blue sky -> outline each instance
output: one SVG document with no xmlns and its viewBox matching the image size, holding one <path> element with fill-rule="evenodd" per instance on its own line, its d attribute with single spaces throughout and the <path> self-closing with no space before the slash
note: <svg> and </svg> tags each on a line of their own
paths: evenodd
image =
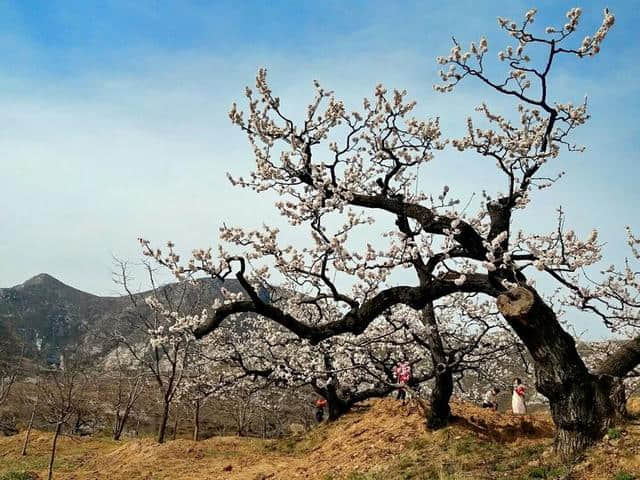
<svg viewBox="0 0 640 480">
<path fill-rule="evenodd" d="M 449 50 L 452 34 L 465 45 L 486 33 L 493 57 L 509 40 L 497 27 L 496 16 L 519 18 L 531 7 L 539 8 L 536 27 L 562 24 L 566 10 L 578 4 L 561 1 L 526 2 L 497 2 L 275 1 L 160 2 L 7 1 L 0 3 L 0 153 L 1 202 L 0 217 L 0 288 L 15 285 L 38 273 L 47 272 L 69 284 L 96 294 L 114 294 L 118 291 L 111 281 L 111 255 L 133 260 L 140 258 L 136 237 L 143 235 L 159 244 L 171 238 L 187 252 L 195 247 L 215 245 L 218 226 L 223 222 L 254 227 L 274 216 L 272 206 L 249 192 L 231 188 L 224 173 L 245 174 L 252 162 L 246 139 L 226 118 L 231 101 L 242 99 L 244 85 L 251 85 L 258 67 L 267 66 L 272 84 L 294 117 L 311 97 L 314 78 L 354 106 L 379 83 L 405 89 L 419 102 L 418 115 L 440 116 L 445 134 L 459 134 L 474 106 L 484 99 L 507 114 L 514 105 L 487 92 L 479 84 L 468 82 L 453 94 L 441 95 L 432 90 L 438 67 L 433 59 Z M 620 262 L 625 256 L 624 225 L 640 227 L 636 207 L 640 200 L 637 185 L 640 169 L 638 34 L 640 1 L 600 3 L 586 1 L 579 39 L 599 26 L 604 5 L 616 13 L 616 24 L 597 58 L 562 62 L 551 81 L 556 100 L 578 102 L 588 93 L 592 120 L 574 138 L 588 147 L 586 154 L 564 156 L 559 167 L 568 173 L 552 190 L 537 195 L 530 210 L 519 221 L 530 230 L 547 231 L 553 228 L 555 207 L 562 204 L 569 224 L 582 234 L 597 226 L 601 231 L 608 260 Z M 423 187 L 438 190 L 446 183 L 464 199 L 473 192 L 500 187 L 494 167 L 447 150 L 422 177 Z"/>
</svg>

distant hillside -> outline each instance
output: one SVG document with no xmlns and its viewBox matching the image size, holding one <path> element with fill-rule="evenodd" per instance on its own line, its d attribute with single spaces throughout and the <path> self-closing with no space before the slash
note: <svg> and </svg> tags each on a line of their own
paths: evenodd
<svg viewBox="0 0 640 480">
<path fill-rule="evenodd" d="M 114 318 L 131 308 L 130 300 L 127 296 L 115 297 L 103 297 L 90 294 L 69 286 L 49 275 L 42 273 L 17 286 L 0 289 L 0 338 L 5 339 L 5 343 L 16 348 L 25 338 L 30 356 L 51 363 L 57 362 L 61 351 L 68 345 L 81 342 L 84 336 L 91 332 L 94 339 L 104 338 L 108 332 Z M 220 297 L 220 282 L 209 279 L 203 279 L 198 282 L 210 302 Z M 223 283 L 226 289 L 236 292 L 242 290 L 237 281 L 232 279 Z M 160 288 L 173 289 L 176 284 L 170 284 Z M 150 292 L 141 292 L 136 295 L 143 298 Z"/>
</svg>

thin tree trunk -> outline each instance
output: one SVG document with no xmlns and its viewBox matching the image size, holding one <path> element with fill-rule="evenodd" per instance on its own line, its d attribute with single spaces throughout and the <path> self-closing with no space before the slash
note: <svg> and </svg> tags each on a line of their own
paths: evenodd
<svg viewBox="0 0 640 480">
<path fill-rule="evenodd" d="M 48 480 L 52 480 L 53 476 L 53 469 L 55 457 L 57 442 L 58 437 L 60 433 L 62 425 L 62 422 L 57 422 L 55 433 L 53 439 L 50 460 L 48 470 Z"/>
<path fill-rule="evenodd" d="M 267 435 L 267 422 L 266 417 L 264 414 L 262 417 L 262 438 L 265 439 Z"/>
<path fill-rule="evenodd" d="M 38 402 L 37 398 L 36 401 L 33 406 L 29 421 L 21 455 L 26 457 L 27 453 L 27 450 L 34 419 L 37 406 Z"/>
<path fill-rule="evenodd" d="M 179 421 L 179 416 L 177 411 L 176 414 L 174 423 L 173 428 L 173 433 L 172 440 L 176 440 L 177 432 Z"/>
<path fill-rule="evenodd" d="M 119 424 L 116 428 L 115 432 L 114 430 L 113 439 L 115 441 L 119 441 L 123 432 L 124 424 Z"/>
<path fill-rule="evenodd" d="M 117 421 L 116 428 L 114 431 L 113 440 L 119 441 L 125 428 L 130 416 L 131 411 L 128 407 L 121 417 Z"/>
<path fill-rule="evenodd" d="M 338 395 L 339 383 L 335 377 L 331 377 L 330 380 L 324 388 L 315 388 L 316 392 L 325 398 L 327 402 L 328 416 L 328 421 L 335 421 L 350 410 L 353 405 L 353 402 L 350 403 L 344 400 Z M 323 356 L 324 367 L 329 371 L 333 370 L 333 364 L 331 356 L 325 352 Z"/>
<path fill-rule="evenodd" d="M 162 416 L 157 436 L 157 443 L 164 443 L 166 434 L 166 430 L 168 421 L 170 403 L 164 400 Z"/>
<path fill-rule="evenodd" d="M 194 414 L 194 422 L 193 441 L 197 442 L 199 438 L 199 434 L 200 414 L 200 402 L 196 401 L 195 409 Z"/>
<path fill-rule="evenodd" d="M 128 403 L 124 410 L 124 411 L 121 417 L 118 412 L 116 415 L 116 425 L 114 431 L 113 439 L 117 441 L 120 440 L 122 434 L 130 417 L 131 412 L 132 408 L 132 404 Z"/>
<path fill-rule="evenodd" d="M 113 437 L 112 435 L 113 440 L 118 441 L 120 438 L 121 434 L 120 421 L 119 408 L 116 408 L 114 419 L 113 427 L 112 429 Z"/>
<path fill-rule="evenodd" d="M 139 432 L 141 419 L 141 413 L 139 412 L 138 411 L 136 417 L 136 421 L 135 436 L 137 437 L 139 436 Z"/>
</svg>

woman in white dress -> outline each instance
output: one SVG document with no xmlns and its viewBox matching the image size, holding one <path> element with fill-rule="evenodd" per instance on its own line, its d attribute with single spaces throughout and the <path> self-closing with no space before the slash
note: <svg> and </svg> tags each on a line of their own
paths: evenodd
<svg viewBox="0 0 640 480">
<path fill-rule="evenodd" d="M 512 409 L 514 414 L 526 414 L 526 405 L 524 400 L 525 396 L 525 390 L 520 379 L 521 378 L 516 378 L 514 382 L 512 398 Z"/>
</svg>

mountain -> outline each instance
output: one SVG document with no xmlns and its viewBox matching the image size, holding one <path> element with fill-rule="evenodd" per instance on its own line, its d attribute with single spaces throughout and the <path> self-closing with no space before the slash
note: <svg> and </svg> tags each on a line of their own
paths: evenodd
<svg viewBox="0 0 640 480">
<path fill-rule="evenodd" d="M 90 332 L 92 336 L 92 343 L 100 348 L 100 338 L 107 338 L 115 318 L 132 308 L 129 296 L 109 297 L 96 296 L 69 286 L 44 272 L 14 287 L 0 289 L 0 338 L 4 347 L 0 346 L 0 354 L 10 354 L 24 342 L 31 356 L 50 363 L 56 363 L 62 350 L 67 346 L 79 343 Z M 200 293 L 205 296 L 204 300 L 210 303 L 221 296 L 221 282 L 211 279 L 201 279 L 196 282 Z M 225 289 L 237 292 L 242 290 L 236 280 L 227 280 L 224 284 Z M 159 288 L 170 293 L 175 292 L 178 284 L 169 284 Z M 150 292 L 142 292 L 135 295 L 141 299 Z"/>
</svg>

